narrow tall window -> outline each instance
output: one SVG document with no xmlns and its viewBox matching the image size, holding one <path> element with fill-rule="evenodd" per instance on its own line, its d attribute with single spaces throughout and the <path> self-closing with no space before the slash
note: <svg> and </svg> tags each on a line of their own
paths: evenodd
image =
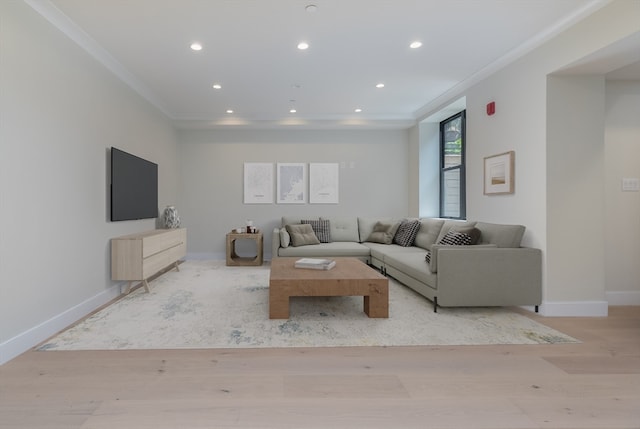
<svg viewBox="0 0 640 429">
<path fill-rule="evenodd" d="M 466 217 L 466 206 L 465 202 L 466 198 L 465 185 L 465 110 L 439 123 L 440 124 L 441 162 L 440 185 L 440 216 L 444 218 L 463 219 Z"/>
</svg>

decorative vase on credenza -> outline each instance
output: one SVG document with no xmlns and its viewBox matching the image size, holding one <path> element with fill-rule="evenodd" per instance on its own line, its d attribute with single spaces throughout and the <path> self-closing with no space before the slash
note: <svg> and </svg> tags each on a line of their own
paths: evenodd
<svg viewBox="0 0 640 429">
<path fill-rule="evenodd" d="M 180 227 L 180 219 L 177 210 L 174 206 L 167 206 L 164 211 L 163 216 L 163 220 L 164 228 L 168 229 L 172 229 Z"/>
</svg>

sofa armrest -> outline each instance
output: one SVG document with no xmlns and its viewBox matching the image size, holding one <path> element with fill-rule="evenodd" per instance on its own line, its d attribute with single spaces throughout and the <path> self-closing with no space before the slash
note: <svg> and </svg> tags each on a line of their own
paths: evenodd
<svg viewBox="0 0 640 429">
<path fill-rule="evenodd" d="M 272 249 L 272 259 L 275 258 L 279 257 L 279 248 L 281 247 L 280 243 L 280 228 L 274 228 L 272 235 L 272 241 L 271 245 Z"/>
<path fill-rule="evenodd" d="M 465 246 L 451 246 L 437 250 L 438 266 L 437 280 L 438 300 L 443 305 L 505 306 L 518 305 L 540 305 L 542 297 L 542 258 L 540 249 L 522 247 L 518 248 L 508 248 Z"/>
<path fill-rule="evenodd" d="M 432 273 L 436 273 L 438 270 L 438 253 L 440 249 L 445 249 L 450 248 L 459 249 L 463 246 L 458 246 L 438 244 L 434 244 L 431 248 L 431 252 L 429 265 L 429 269 Z M 481 244 L 483 245 L 464 246 L 465 249 L 492 248 L 497 248 L 497 245 L 493 244 Z"/>
</svg>

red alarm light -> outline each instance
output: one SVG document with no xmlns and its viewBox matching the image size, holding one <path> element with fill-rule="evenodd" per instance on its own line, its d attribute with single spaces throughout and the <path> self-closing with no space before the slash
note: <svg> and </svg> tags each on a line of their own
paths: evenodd
<svg viewBox="0 0 640 429">
<path fill-rule="evenodd" d="M 493 101 L 486 105 L 486 111 L 487 115 L 491 116 L 492 115 L 495 113 L 495 102 Z"/>
</svg>

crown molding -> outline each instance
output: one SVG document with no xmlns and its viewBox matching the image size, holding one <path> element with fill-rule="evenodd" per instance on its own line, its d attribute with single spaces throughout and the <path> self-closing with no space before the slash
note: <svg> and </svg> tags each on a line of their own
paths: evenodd
<svg viewBox="0 0 640 429">
<path fill-rule="evenodd" d="M 160 98 L 136 76 L 130 72 L 107 51 L 103 48 L 80 27 L 48 0 L 23 0 L 28 5 L 74 42 L 78 45 L 132 89 L 145 99 L 169 118 L 172 117 L 168 110 Z"/>
</svg>

